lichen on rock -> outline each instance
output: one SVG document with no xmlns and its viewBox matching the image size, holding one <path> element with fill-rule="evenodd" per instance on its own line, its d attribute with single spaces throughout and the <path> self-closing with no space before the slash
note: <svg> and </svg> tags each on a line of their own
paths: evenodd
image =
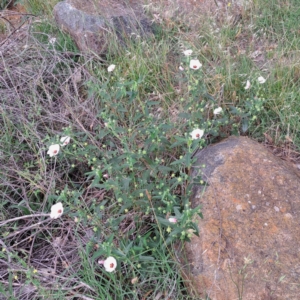
<svg viewBox="0 0 300 300">
<path fill-rule="evenodd" d="M 185 244 L 181 262 L 187 266 L 184 272 L 199 295 L 214 300 L 226 300 L 241 299 L 245 300 L 282 299 L 299 299 L 300 289 L 300 254 L 299 250 L 300 240 L 300 179 L 291 167 L 268 151 L 264 146 L 248 138 L 242 137 L 231 137 L 223 142 L 210 146 L 196 154 L 197 162 L 194 167 L 193 176 L 201 175 L 208 184 L 205 190 L 200 186 L 195 186 L 192 201 L 194 206 L 201 204 L 204 218 L 199 220 L 200 237 L 194 236 L 190 243 Z"/>
</svg>

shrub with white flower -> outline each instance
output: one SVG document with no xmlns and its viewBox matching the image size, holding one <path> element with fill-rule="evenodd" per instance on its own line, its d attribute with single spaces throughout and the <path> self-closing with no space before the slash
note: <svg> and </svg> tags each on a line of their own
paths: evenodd
<svg viewBox="0 0 300 300">
<path fill-rule="evenodd" d="M 195 139 L 199 139 L 203 136 L 204 132 L 204 130 L 198 129 L 194 129 L 190 134 L 193 140 Z"/>
<path fill-rule="evenodd" d="M 266 79 L 263 77 L 262 76 L 258 77 L 258 81 L 261 85 L 262 84 L 266 82 Z"/>
<path fill-rule="evenodd" d="M 247 80 L 245 88 L 245 90 L 249 89 L 251 86 L 251 84 L 249 80 Z"/>
<path fill-rule="evenodd" d="M 117 65 L 111 64 L 107 69 L 108 73 L 109 72 L 115 71 L 114 70 L 116 66 Z"/>
<path fill-rule="evenodd" d="M 50 218 L 52 219 L 56 219 L 62 216 L 63 212 L 63 206 L 61 202 L 59 202 L 57 203 L 53 205 L 52 205 L 51 209 Z"/>
<path fill-rule="evenodd" d="M 48 150 L 47 154 L 51 157 L 55 156 L 59 153 L 60 149 L 60 145 L 58 144 L 53 144 L 55 145 L 51 145 Z"/>
<path fill-rule="evenodd" d="M 111 256 L 106 259 L 104 260 L 98 260 L 98 263 L 103 265 L 106 271 L 109 272 L 113 272 L 116 268 L 117 266 L 117 262 L 115 258 Z"/>
<path fill-rule="evenodd" d="M 219 108 L 214 109 L 213 113 L 215 114 L 213 115 L 217 115 L 222 113 L 223 111 L 222 107 L 217 107 Z"/>
<path fill-rule="evenodd" d="M 61 146 L 65 146 L 69 144 L 70 142 L 70 137 L 68 136 L 64 136 L 66 137 L 62 137 L 60 140 L 61 144 L 62 142 Z"/>
<path fill-rule="evenodd" d="M 183 51 L 183 53 L 185 56 L 189 56 L 194 52 L 190 49 Z"/>
<path fill-rule="evenodd" d="M 194 59 L 190 60 L 190 68 L 196 70 L 197 70 L 202 67 L 202 65 L 198 59 Z"/>
</svg>

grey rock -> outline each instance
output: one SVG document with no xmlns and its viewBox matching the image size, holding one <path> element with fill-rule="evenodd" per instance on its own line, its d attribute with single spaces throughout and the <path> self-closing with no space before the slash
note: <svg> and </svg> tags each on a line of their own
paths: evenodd
<svg viewBox="0 0 300 300">
<path fill-rule="evenodd" d="M 150 35 L 153 31 L 152 23 L 142 12 L 142 7 L 136 4 L 132 6 L 121 1 L 108 0 L 104 1 L 98 0 L 99 1 L 87 0 L 82 2 L 77 0 L 65 0 L 57 4 L 54 8 L 54 16 L 57 23 L 60 28 L 70 34 L 81 51 L 86 52 L 90 51 L 99 54 L 105 53 L 109 44 L 114 41 L 124 46 L 129 38 L 144 38 Z"/>
</svg>

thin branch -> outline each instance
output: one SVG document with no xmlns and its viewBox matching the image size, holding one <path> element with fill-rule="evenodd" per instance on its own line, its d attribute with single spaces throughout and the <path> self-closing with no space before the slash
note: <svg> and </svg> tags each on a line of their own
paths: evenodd
<svg viewBox="0 0 300 300">
<path fill-rule="evenodd" d="M 22 16 L 31 16 L 36 17 L 36 15 L 29 13 L 23 13 L 15 11 L 6 11 L 1 13 L 0 12 L 0 17 L 3 17 L 3 15 L 8 16 L 13 16 L 17 15 Z"/>
<path fill-rule="evenodd" d="M 23 228 L 22 230 L 16 231 L 9 235 L 5 237 L 7 239 L 19 234 L 20 234 L 28 230 L 40 225 L 44 223 L 49 222 L 49 219 L 48 219 L 41 221 L 30 226 Z"/>
<path fill-rule="evenodd" d="M 13 29 L 15 31 L 16 30 L 13 24 L 11 23 L 13 22 L 9 22 L 11 21 L 6 18 L 7 17 L 0 16 L 0 17 L 10 24 L 10 25 Z"/>
<path fill-rule="evenodd" d="M 12 33 L 7 36 L 0 44 L 0 46 L 1 46 L 7 42 L 13 34 L 15 34 L 17 30 L 21 28 L 27 21 L 26 19 L 21 25 L 13 30 Z"/>
<path fill-rule="evenodd" d="M 74 281 L 79 283 L 77 285 L 70 288 L 58 287 L 59 286 L 48 288 L 48 289 L 66 290 L 70 290 L 78 288 L 83 287 L 87 288 L 92 291 L 95 292 L 95 289 L 94 289 L 87 284 L 81 281 L 78 281 L 75 279 L 59 276 L 60 275 L 51 274 L 51 276 L 61 280 L 65 279 L 63 280 L 74 282 Z M 28 272 L 28 270 L 26 269 L 15 269 L 11 268 L 7 270 L 11 272 Z M 40 275 L 49 275 L 49 273 L 47 272 L 41 271 L 37 269 L 37 274 L 36 272 L 35 276 Z M 42 287 L 46 289 L 47 289 L 47 287 Z"/>
<path fill-rule="evenodd" d="M 73 294 L 73 296 L 65 298 L 68 299 L 74 299 L 75 296 L 76 298 L 79 297 L 80 299 L 87 300 L 94 300 L 94 298 L 92 298 L 76 293 L 76 294 L 71 291 L 69 292 Z"/>
<path fill-rule="evenodd" d="M 34 214 L 22 216 L 14 218 L 1 222 L 0 223 L 0 227 L 8 223 L 16 221 L 23 219 L 31 218 L 35 217 L 39 217 L 50 216 L 50 214 L 40 213 L 42 214 Z"/>
</svg>

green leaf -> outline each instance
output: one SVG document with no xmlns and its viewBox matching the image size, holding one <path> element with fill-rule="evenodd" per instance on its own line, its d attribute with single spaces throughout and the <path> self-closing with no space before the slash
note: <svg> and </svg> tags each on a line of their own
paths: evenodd
<svg viewBox="0 0 300 300">
<path fill-rule="evenodd" d="M 192 227 L 190 228 L 194 230 L 194 234 L 198 236 L 199 238 L 199 229 L 197 224 L 195 223 L 191 223 L 190 227 Z"/>
<path fill-rule="evenodd" d="M 150 256 L 141 256 L 143 255 L 139 256 L 139 259 L 142 261 L 151 261 L 155 260 L 154 257 Z"/>
<path fill-rule="evenodd" d="M 158 217 L 157 215 L 157 219 L 161 225 L 168 226 L 174 225 L 173 224 L 169 222 L 170 221 L 161 217 Z"/>
<path fill-rule="evenodd" d="M 104 250 L 105 249 L 100 249 L 95 252 L 94 253 L 92 257 L 92 260 L 94 260 L 101 256 L 105 255 L 106 254 Z"/>
<path fill-rule="evenodd" d="M 190 114 L 188 113 L 180 113 L 178 116 L 178 117 L 186 119 L 190 119 Z"/>
<path fill-rule="evenodd" d="M 125 191 L 129 190 L 129 185 L 131 181 L 131 178 L 130 178 L 126 177 L 128 178 L 123 178 L 122 181 L 122 186 Z"/>
<path fill-rule="evenodd" d="M 248 118 L 244 118 L 242 121 L 242 131 L 245 132 L 247 131 L 249 127 Z"/>
<path fill-rule="evenodd" d="M 178 207 L 174 207 L 174 209 L 173 207 L 175 215 L 178 220 L 180 219 L 182 215 L 179 210 Z"/>
<path fill-rule="evenodd" d="M 29 209 L 27 207 L 19 205 L 13 205 L 10 207 L 15 208 L 17 208 L 21 210 L 24 214 L 25 215 L 30 215 L 31 213 Z"/>
</svg>

